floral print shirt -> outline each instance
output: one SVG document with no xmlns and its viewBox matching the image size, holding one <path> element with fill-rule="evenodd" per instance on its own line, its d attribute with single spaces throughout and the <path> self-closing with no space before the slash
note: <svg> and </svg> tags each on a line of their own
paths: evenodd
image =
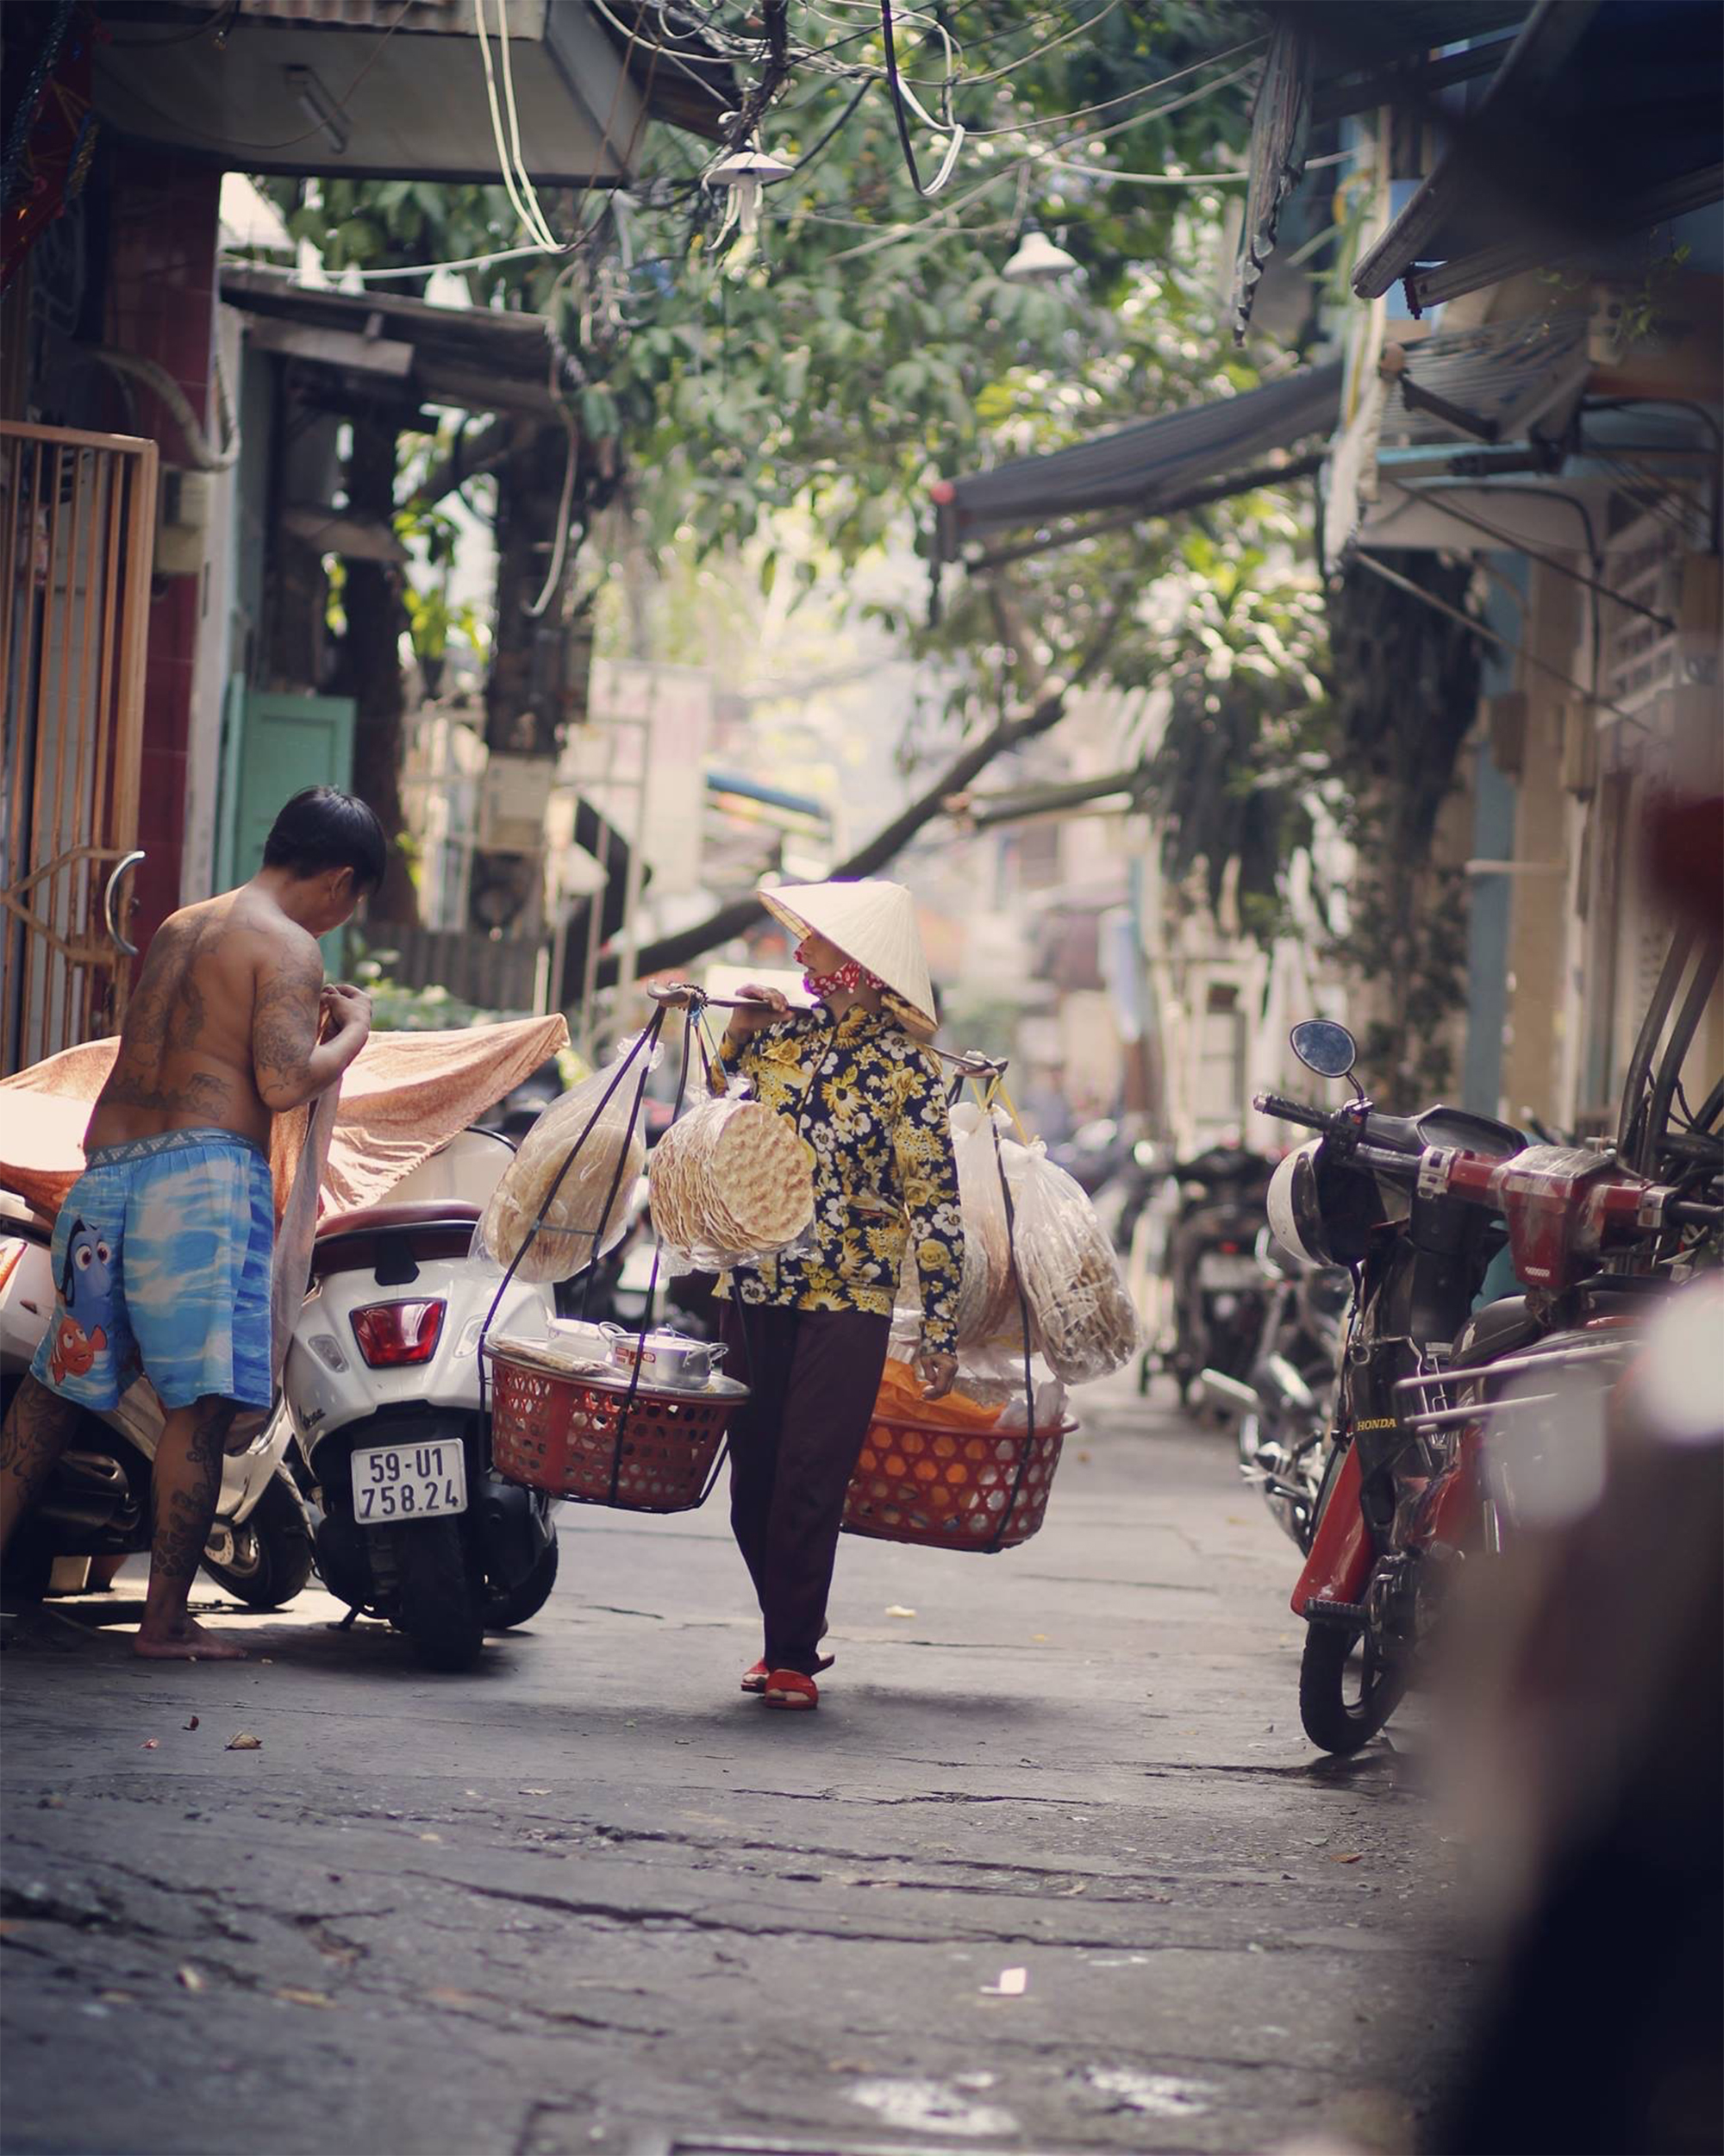
<svg viewBox="0 0 1724 2156">
<path fill-rule="evenodd" d="M 713 1073 L 717 1090 L 730 1076 L 745 1077 L 765 1103 L 791 1117 L 813 1153 L 815 1215 L 807 1241 L 756 1267 L 739 1268 L 728 1278 L 745 1302 L 809 1309 L 852 1309 L 890 1315 L 907 1248 L 913 1252 L 922 1299 L 922 1351 L 955 1353 L 955 1316 L 964 1256 L 958 1181 L 944 1086 L 936 1061 L 888 1016 L 852 1004 L 836 1022 L 822 1004 L 757 1031 Z"/>
</svg>

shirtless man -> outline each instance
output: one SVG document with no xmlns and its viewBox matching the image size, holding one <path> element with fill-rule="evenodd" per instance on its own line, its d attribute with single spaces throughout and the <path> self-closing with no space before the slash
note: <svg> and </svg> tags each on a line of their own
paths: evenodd
<svg viewBox="0 0 1724 2156">
<path fill-rule="evenodd" d="M 188 1598 L 218 1502 L 224 1445 L 239 1409 L 272 1405 L 271 1274 L 274 1221 L 268 1150 L 272 1115 L 300 1106 L 336 1083 L 368 1038 L 370 999 L 351 986 L 326 986 L 316 938 L 343 924 L 384 871 L 385 839 L 372 809 L 347 795 L 321 786 L 296 795 L 274 822 L 259 873 L 240 888 L 174 913 L 153 936 L 124 1023 L 114 1069 L 95 1105 L 84 1140 L 86 1165 L 55 1223 L 52 1259 L 59 1303 L 0 1433 L 0 1549 L 51 1472 L 82 1408 L 110 1409 L 141 1365 L 167 1411 L 153 1464 L 152 1566 L 136 1653 L 156 1659 L 243 1659 L 243 1649 L 199 1628 L 188 1615 Z"/>
</svg>

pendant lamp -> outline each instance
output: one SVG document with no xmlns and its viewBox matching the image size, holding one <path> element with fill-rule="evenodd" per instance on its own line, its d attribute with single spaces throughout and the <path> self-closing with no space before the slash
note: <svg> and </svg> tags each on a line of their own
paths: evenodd
<svg viewBox="0 0 1724 2156">
<path fill-rule="evenodd" d="M 790 177 L 795 166 L 752 145 L 725 156 L 705 174 L 703 183 L 707 187 L 723 186 L 728 191 L 728 201 L 717 238 L 721 240 L 735 222 L 745 240 L 753 238 L 759 230 L 761 194 L 764 184 Z"/>
<path fill-rule="evenodd" d="M 1001 274 L 1009 281 L 1043 284 L 1053 283 L 1078 268 L 1077 259 L 1034 225 L 1024 229 L 1016 250 L 1003 268 Z"/>
</svg>

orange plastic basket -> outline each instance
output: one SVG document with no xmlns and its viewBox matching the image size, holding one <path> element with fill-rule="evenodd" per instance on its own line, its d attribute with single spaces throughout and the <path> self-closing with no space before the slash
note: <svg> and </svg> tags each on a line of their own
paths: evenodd
<svg viewBox="0 0 1724 2156">
<path fill-rule="evenodd" d="M 506 1478 L 561 1498 L 643 1512 L 668 1513 L 698 1508 L 710 1491 L 728 1418 L 748 1389 L 721 1378 L 716 1394 L 637 1388 L 630 1397 L 629 1384 L 558 1372 L 542 1363 L 489 1350 L 493 1405 L 492 1444 L 494 1466 Z"/>
<path fill-rule="evenodd" d="M 845 1531 L 872 1538 L 928 1547 L 990 1552 L 1022 1544 L 1040 1528 L 1065 1437 L 1079 1426 L 1072 1420 L 1034 1431 L 967 1431 L 880 1415 L 871 1425 L 847 1492 L 843 1524 Z"/>
</svg>

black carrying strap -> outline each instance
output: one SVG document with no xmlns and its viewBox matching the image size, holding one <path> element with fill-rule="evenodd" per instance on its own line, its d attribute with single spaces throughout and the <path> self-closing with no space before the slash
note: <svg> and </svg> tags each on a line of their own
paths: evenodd
<svg viewBox="0 0 1724 2156">
<path fill-rule="evenodd" d="M 662 1260 L 662 1246 L 655 1225 L 653 1256 L 640 1335 L 642 1352 L 637 1353 L 617 1422 L 612 1449 L 609 1502 L 615 1505 L 618 1490 L 624 1437 L 642 1379 L 645 1338 L 652 1329 Z M 698 1006 L 692 1006 L 684 1024 L 681 1062 L 671 1122 L 681 1117 L 685 1099 L 695 1027 L 699 1018 Z M 703 1505 L 713 1485 L 725 1447 L 721 1444 L 700 1501 Z M 662 1022 L 665 1010 L 661 1008 L 658 1019 Z"/>
<path fill-rule="evenodd" d="M 638 1060 L 640 1066 L 629 1125 L 631 1131 L 639 1115 L 652 1062 L 652 1050 L 662 1031 L 666 1013 L 661 1006 L 619 1061 L 588 1122 L 569 1150 L 545 1197 L 532 1226 L 504 1272 L 480 1330 L 478 1346 L 481 1413 L 486 1405 L 485 1343 L 507 1290 L 544 1225 L 547 1214 L 567 1174 L 631 1066 Z M 626 1145 L 622 1150 L 597 1228 L 589 1232 L 595 1247 L 590 1265 L 597 1259 L 598 1241 L 609 1218 L 628 1153 Z"/>
</svg>

